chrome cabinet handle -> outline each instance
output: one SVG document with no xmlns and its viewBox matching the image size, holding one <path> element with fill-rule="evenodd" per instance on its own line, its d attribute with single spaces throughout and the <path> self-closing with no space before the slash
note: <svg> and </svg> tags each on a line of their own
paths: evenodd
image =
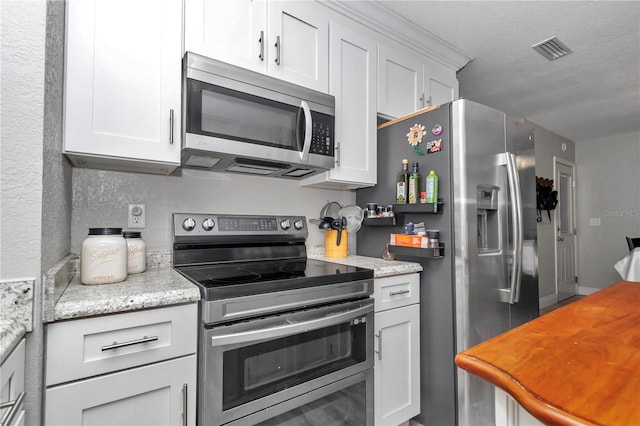
<svg viewBox="0 0 640 426">
<path fill-rule="evenodd" d="M 170 139 L 169 137 L 170 144 L 173 144 L 174 142 L 174 110 L 172 109 L 170 109 L 170 115 L 169 119 L 170 125 Z"/>
<path fill-rule="evenodd" d="M 375 337 L 378 339 L 378 349 L 374 351 L 378 356 L 378 360 L 382 360 L 382 328 L 377 335 L 376 333 Z"/>
<path fill-rule="evenodd" d="M 334 163 L 335 167 L 340 167 L 340 142 L 336 142 L 336 144 L 334 150 Z"/>
<path fill-rule="evenodd" d="M 281 50 L 280 43 L 280 36 L 277 36 L 276 38 L 276 42 L 274 46 L 276 47 L 276 56 L 275 61 L 277 65 L 280 65 L 281 61 L 280 56 L 281 53 L 280 48 Z"/>
<path fill-rule="evenodd" d="M 394 296 L 404 294 L 410 293 L 410 290 L 406 289 L 404 290 L 403 290 L 392 292 L 389 293 L 390 296 Z"/>
<path fill-rule="evenodd" d="M 0 404 L 0 409 L 10 408 L 2 417 L 0 421 L 0 426 L 7 426 L 12 424 L 22 405 L 25 396 L 25 392 L 21 392 L 15 400 Z"/>
<path fill-rule="evenodd" d="M 421 94 L 421 95 L 418 100 L 420 105 L 421 105 L 423 109 L 425 106 L 425 99 L 424 94 Z"/>
<path fill-rule="evenodd" d="M 187 426 L 187 417 L 188 397 L 188 385 L 185 383 L 182 388 L 182 393 L 183 413 L 182 412 L 183 419 L 183 426 Z"/>
<path fill-rule="evenodd" d="M 144 336 L 143 338 L 124 342 L 119 343 L 114 341 L 113 344 L 104 346 L 100 349 L 103 351 L 111 350 L 123 347 L 135 345 L 154 341 L 158 341 L 158 336 L 154 336 L 150 337 Z"/>
<path fill-rule="evenodd" d="M 259 58 L 261 61 L 264 61 L 264 30 L 260 31 L 260 36 L 258 41 L 260 45 L 260 49 Z"/>
</svg>

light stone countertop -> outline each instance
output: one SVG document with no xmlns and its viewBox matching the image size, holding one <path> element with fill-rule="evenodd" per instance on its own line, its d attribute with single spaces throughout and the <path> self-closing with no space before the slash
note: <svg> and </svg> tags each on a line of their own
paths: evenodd
<svg viewBox="0 0 640 426">
<path fill-rule="evenodd" d="M 197 302 L 200 298 L 199 288 L 168 265 L 153 267 L 142 273 L 129 275 L 125 282 L 97 285 L 84 285 L 80 282 L 79 273 L 75 275 L 55 304 L 53 315 L 53 321 L 73 319 L 159 307 L 180 304 Z"/>
<path fill-rule="evenodd" d="M 341 264 L 365 268 L 374 269 L 374 277 L 378 278 L 420 272 L 423 270 L 422 266 L 418 263 L 390 260 L 385 260 L 381 258 L 376 258 L 354 255 L 350 255 L 344 258 L 330 258 L 316 252 L 308 253 L 308 257 L 314 259 Z"/>
<path fill-rule="evenodd" d="M 18 322 L 12 319 L 2 318 L 0 321 L 0 365 L 6 359 L 24 336 L 26 332 L 26 330 L 24 326 Z"/>
</svg>

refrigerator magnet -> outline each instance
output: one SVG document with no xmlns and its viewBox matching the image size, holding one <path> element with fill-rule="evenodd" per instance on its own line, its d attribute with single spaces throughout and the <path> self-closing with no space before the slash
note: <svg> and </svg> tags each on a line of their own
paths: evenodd
<svg viewBox="0 0 640 426">
<path fill-rule="evenodd" d="M 432 130 L 432 134 L 436 136 L 440 135 L 442 131 L 442 126 L 438 124 L 437 124 L 433 126 Z"/>
<path fill-rule="evenodd" d="M 424 155 L 424 153 L 418 146 L 422 141 L 423 136 L 427 133 L 424 126 L 416 123 L 414 126 L 410 127 L 409 131 L 406 135 L 409 143 L 417 154 Z"/>
<path fill-rule="evenodd" d="M 434 140 L 426 142 L 427 153 L 430 154 L 441 151 L 442 149 L 442 139 L 437 139 L 439 140 Z"/>
</svg>

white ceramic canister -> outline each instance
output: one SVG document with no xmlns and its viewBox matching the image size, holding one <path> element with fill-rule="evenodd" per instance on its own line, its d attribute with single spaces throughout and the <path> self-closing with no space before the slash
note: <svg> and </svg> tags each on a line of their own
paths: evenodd
<svg viewBox="0 0 640 426">
<path fill-rule="evenodd" d="M 84 284 L 101 284 L 121 282 L 127 278 L 127 244 L 122 235 L 122 228 L 89 228 L 89 233 L 87 238 L 83 241 L 81 252 L 81 282 Z"/>
<path fill-rule="evenodd" d="M 146 269 L 146 247 L 145 243 L 141 238 L 141 232 L 131 231 L 124 231 L 123 236 L 126 241 L 128 254 L 127 261 L 127 270 L 128 274 L 134 274 L 144 272 Z"/>
</svg>

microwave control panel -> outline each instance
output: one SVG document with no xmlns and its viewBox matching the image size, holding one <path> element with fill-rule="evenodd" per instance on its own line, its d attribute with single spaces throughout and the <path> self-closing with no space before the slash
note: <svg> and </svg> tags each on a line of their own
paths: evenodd
<svg viewBox="0 0 640 426">
<path fill-rule="evenodd" d="M 334 121 L 333 117 L 320 113 L 312 112 L 313 121 L 312 126 L 312 137 L 310 149 L 310 153 L 328 156 L 334 156 Z"/>
</svg>

